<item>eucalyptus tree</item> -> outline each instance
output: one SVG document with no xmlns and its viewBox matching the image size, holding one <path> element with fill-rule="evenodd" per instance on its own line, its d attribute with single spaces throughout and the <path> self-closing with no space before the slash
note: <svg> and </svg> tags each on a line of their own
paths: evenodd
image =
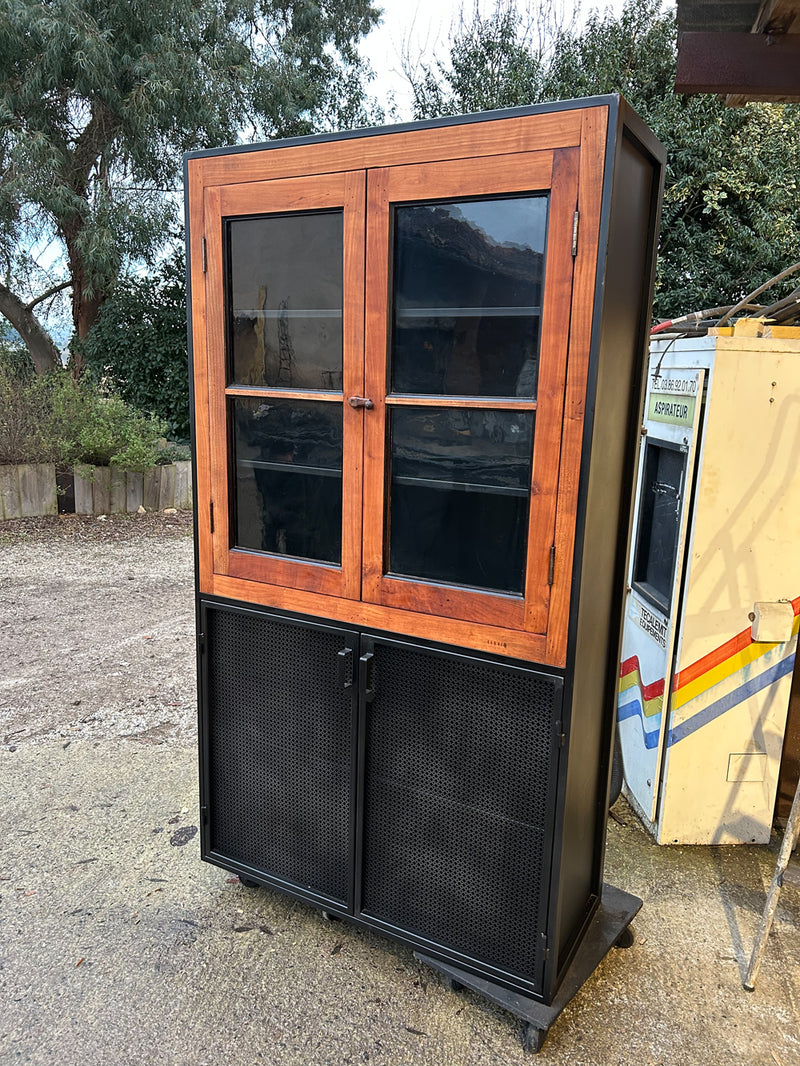
<svg viewBox="0 0 800 1066">
<path fill-rule="evenodd" d="M 357 43 L 379 17 L 367 0 L 0 0 L 0 311 L 23 337 L 38 370 L 57 365 L 60 356 L 38 312 L 60 291 L 71 290 L 74 334 L 85 339 L 126 262 L 150 259 L 174 224 L 183 150 L 363 123 L 368 118 Z"/>
</svg>

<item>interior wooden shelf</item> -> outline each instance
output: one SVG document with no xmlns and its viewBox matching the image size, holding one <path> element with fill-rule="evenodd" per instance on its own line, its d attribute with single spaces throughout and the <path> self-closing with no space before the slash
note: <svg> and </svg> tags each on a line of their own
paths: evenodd
<svg viewBox="0 0 800 1066">
<path fill-rule="evenodd" d="M 395 308 L 395 315 L 397 319 L 409 319 L 479 317 L 483 318 L 496 317 L 538 317 L 541 313 L 541 306 L 509 306 L 471 307 L 430 307 L 408 308 Z"/>
</svg>

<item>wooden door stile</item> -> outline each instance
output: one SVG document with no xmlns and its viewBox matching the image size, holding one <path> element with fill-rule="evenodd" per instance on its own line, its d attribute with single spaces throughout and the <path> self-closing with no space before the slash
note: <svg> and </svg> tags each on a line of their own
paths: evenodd
<svg viewBox="0 0 800 1066">
<path fill-rule="evenodd" d="M 345 175 L 343 202 L 344 209 L 343 348 L 343 399 L 342 538 L 341 595 L 353 599 L 361 598 L 364 420 L 373 412 L 350 406 L 348 397 L 364 395 L 365 298 L 366 175 L 363 170 Z"/>
<path fill-rule="evenodd" d="M 550 204 L 542 318 L 538 402 L 534 439 L 531 502 L 528 538 L 529 547 L 526 576 L 526 605 L 525 628 L 532 632 L 546 633 L 549 622 L 550 588 L 549 582 L 550 550 L 554 535 L 558 488 L 558 473 L 563 411 L 563 392 L 568 353 L 573 264 L 572 257 L 573 220 L 578 201 L 578 153 L 576 149 L 566 149 L 556 153 L 553 171 L 553 189 Z"/>
<path fill-rule="evenodd" d="M 598 108 L 584 111 L 580 163 L 579 197 L 580 227 L 573 283 L 568 371 L 564 394 L 564 420 L 559 478 L 559 500 L 555 531 L 555 568 L 548 629 L 548 658 L 559 665 L 565 664 L 574 553 L 574 533 L 576 521 L 589 359 L 593 318 L 603 183 L 608 122 L 607 108 Z"/>
<path fill-rule="evenodd" d="M 198 581 L 202 591 L 213 592 L 213 550 L 210 515 L 211 485 L 210 477 L 211 451 L 209 435 L 210 413 L 207 336 L 206 279 L 203 271 L 205 222 L 203 189 L 200 184 L 196 159 L 188 164 L 191 298 L 192 352 L 194 402 L 194 435 L 197 501 L 195 509 L 196 537 L 198 556 Z"/>
<path fill-rule="evenodd" d="M 389 168 L 382 168 L 369 171 L 367 186 L 367 216 L 369 220 L 366 237 L 366 268 L 369 281 L 365 303 L 365 391 L 375 407 L 364 412 L 364 490 L 363 515 L 362 599 L 372 601 L 379 600 L 384 555 L 385 441 L 388 335 L 390 217 L 388 194 Z"/>
<path fill-rule="evenodd" d="M 225 299 L 224 288 L 224 251 L 219 188 L 206 188 L 205 195 L 207 345 L 209 388 L 209 421 L 211 488 L 210 502 L 213 509 L 213 564 L 215 574 L 227 574 L 229 534 L 229 514 L 228 491 L 229 472 L 227 438 L 227 402 L 224 391 L 226 380 Z"/>
</svg>

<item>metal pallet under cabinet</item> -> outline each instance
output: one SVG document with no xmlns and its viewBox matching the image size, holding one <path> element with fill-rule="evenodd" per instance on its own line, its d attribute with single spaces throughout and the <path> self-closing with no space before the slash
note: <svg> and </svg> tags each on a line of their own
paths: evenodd
<svg viewBox="0 0 800 1066">
<path fill-rule="evenodd" d="M 471 986 L 525 1019 L 528 1046 L 535 1048 L 560 1009 L 627 926 L 640 901 L 603 883 L 602 870 L 631 472 L 648 317 L 663 157 L 659 144 L 619 97 L 603 98 L 188 155 L 186 169 L 194 404 L 203 857 L 255 883 L 269 885 L 408 944 L 455 984 Z"/>
</svg>

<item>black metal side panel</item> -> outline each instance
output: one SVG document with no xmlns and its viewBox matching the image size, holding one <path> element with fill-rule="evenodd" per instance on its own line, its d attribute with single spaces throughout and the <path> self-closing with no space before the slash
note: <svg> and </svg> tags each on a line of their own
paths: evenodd
<svg viewBox="0 0 800 1066">
<path fill-rule="evenodd" d="M 258 612 L 206 603 L 202 606 L 205 652 L 203 727 L 204 805 L 208 808 L 203 857 L 223 865 L 240 866 L 282 887 L 294 887 L 297 894 L 328 898 L 348 908 L 352 897 L 354 748 L 356 699 L 351 670 L 358 638 L 350 632 Z"/>
<path fill-rule="evenodd" d="M 366 649 L 365 679 L 362 850 L 356 904 L 363 915 L 435 946 L 444 957 L 470 961 L 479 971 L 516 976 L 518 986 L 539 992 L 546 944 L 544 939 L 557 755 L 557 721 L 560 713 L 562 680 L 549 674 L 376 638 L 362 638 L 362 652 Z"/>
<path fill-rule="evenodd" d="M 594 341 L 588 386 L 572 602 L 571 641 L 567 671 L 568 755 L 559 877 L 557 968 L 562 972 L 601 892 L 610 765 L 615 717 L 625 573 L 641 386 L 651 312 L 661 177 L 660 145 L 645 146 L 621 124 L 609 132 L 614 159 L 607 160 L 608 225 L 605 263 L 599 264 L 602 278 L 600 328 Z"/>
</svg>

